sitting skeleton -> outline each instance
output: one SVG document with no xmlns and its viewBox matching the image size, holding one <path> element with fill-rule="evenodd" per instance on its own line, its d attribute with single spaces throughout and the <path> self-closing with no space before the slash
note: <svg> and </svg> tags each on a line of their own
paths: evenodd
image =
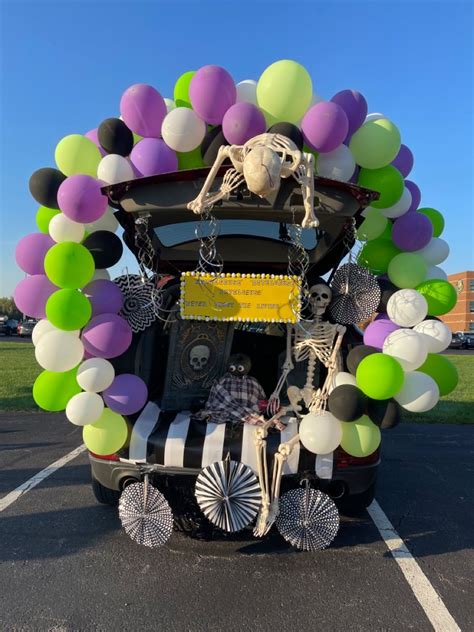
<svg viewBox="0 0 474 632">
<path fill-rule="evenodd" d="M 317 227 L 319 223 L 314 213 L 314 158 L 312 154 L 300 152 L 294 142 L 285 136 L 278 134 L 264 133 L 251 139 L 241 146 L 235 145 L 221 146 L 216 159 L 198 196 L 188 204 L 188 208 L 199 214 L 219 200 L 227 198 L 231 192 L 245 182 L 248 190 L 263 198 L 269 198 L 276 195 L 280 186 L 281 179 L 293 176 L 300 185 L 302 191 L 305 214 L 302 224 L 303 228 Z M 234 166 L 226 171 L 220 190 L 211 193 L 210 189 L 222 164 L 228 157 Z"/>
</svg>

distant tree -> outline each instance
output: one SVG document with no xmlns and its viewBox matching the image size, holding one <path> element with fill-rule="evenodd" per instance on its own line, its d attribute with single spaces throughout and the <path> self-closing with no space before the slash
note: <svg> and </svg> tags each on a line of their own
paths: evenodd
<svg viewBox="0 0 474 632">
<path fill-rule="evenodd" d="M 17 308 L 12 297 L 0 297 L 0 315 L 6 316 L 9 318 L 20 320 L 23 316 L 21 312 Z"/>
</svg>

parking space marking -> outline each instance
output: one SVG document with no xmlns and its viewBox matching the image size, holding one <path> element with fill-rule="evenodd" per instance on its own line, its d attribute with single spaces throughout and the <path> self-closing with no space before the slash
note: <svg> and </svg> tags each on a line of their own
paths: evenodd
<svg viewBox="0 0 474 632">
<path fill-rule="evenodd" d="M 391 554 L 399 566 L 405 578 L 436 632 L 461 632 L 459 627 L 428 579 L 396 531 L 388 518 L 376 500 L 374 500 L 367 510 Z"/>
<path fill-rule="evenodd" d="M 16 488 L 11 492 L 2 498 L 0 500 L 0 513 L 22 496 L 42 482 L 45 479 L 73 459 L 86 450 L 86 446 L 82 444 L 38 473 Z"/>
</svg>

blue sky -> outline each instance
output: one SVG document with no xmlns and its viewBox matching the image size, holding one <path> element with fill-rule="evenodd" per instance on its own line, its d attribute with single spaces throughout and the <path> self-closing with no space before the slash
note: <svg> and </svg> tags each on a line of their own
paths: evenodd
<svg viewBox="0 0 474 632">
<path fill-rule="evenodd" d="M 343 88 L 359 89 L 369 102 L 369 111 L 382 112 L 399 126 L 403 140 L 415 154 L 415 166 L 410 176 L 422 189 L 422 205 L 435 207 L 445 214 L 447 227 L 443 236 L 451 245 L 451 254 L 444 267 L 448 273 L 473 268 L 472 51 L 472 2 L 386 1 L 363 2 L 311 1 L 304 2 L 246 1 L 147 2 L 66 0 L 56 2 L 1 0 L 1 173 L 0 208 L 2 220 L 0 241 L 1 261 L 0 296 L 10 294 L 22 274 L 14 262 L 14 246 L 21 236 L 36 230 L 35 215 L 38 206 L 28 192 L 28 178 L 35 169 L 53 165 L 54 147 L 68 133 L 84 133 L 108 117 L 117 116 L 120 96 L 129 85 L 139 82 L 151 83 L 165 96 L 172 96 L 174 82 L 181 73 L 211 63 L 225 66 L 237 81 L 258 77 L 269 63 L 287 57 L 303 63 L 312 75 L 314 90 L 327 99 Z M 130 262 L 125 258 L 118 270 Z"/>
</svg>

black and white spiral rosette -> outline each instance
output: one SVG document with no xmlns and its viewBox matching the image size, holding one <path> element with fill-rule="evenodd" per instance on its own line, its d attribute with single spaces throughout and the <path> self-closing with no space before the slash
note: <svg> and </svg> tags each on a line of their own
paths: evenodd
<svg viewBox="0 0 474 632">
<path fill-rule="evenodd" d="M 173 517 L 170 506 L 162 493 L 146 481 L 129 484 L 121 494 L 119 505 L 119 516 L 125 532 L 137 543 L 149 547 L 159 547 L 164 545 L 171 536 L 173 528 Z"/>
<path fill-rule="evenodd" d="M 305 551 L 316 551 L 326 548 L 336 536 L 339 528 L 339 516 L 337 508 L 333 500 L 327 495 L 306 485 L 306 488 L 293 489 L 281 496 L 279 502 L 279 514 L 276 520 L 276 525 L 283 538 L 296 548 Z"/>
<path fill-rule="evenodd" d="M 381 296 L 381 291 L 375 276 L 365 268 L 354 263 L 350 262 L 339 267 L 334 276 L 330 286 L 333 293 L 332 299 L 328 309 L 331 316 L 336 322 L 344 325 L 361 323 L 371 317 L 378 307 Z"/>
<path fill-rule="evenodd" d="M 257 479 L 252 469 L 240 462 L 232 461 L 228 458 L 222 461 L 216 462 L 203 469 L 197 477 L 195 491 L 197 501 L 202 511 L 209 521 L 221 529 L 230 533 L 239 531 L 248 526 L 257 515 L 261 502 L 261 490 Z"/>
<path fill-rule="evenodd" d="M 134 333 L 145 330 L 148 327 L 157 319 L 160 306 L 160 292 L 155 286 L 154 282 L 148 278 L 137 275 L 133 275 L 125 274 L 113 280 L 121 289 L 123 296 L 123 307 L 119 314 L 128 322 L 131 328 Z"/>
</svg>

